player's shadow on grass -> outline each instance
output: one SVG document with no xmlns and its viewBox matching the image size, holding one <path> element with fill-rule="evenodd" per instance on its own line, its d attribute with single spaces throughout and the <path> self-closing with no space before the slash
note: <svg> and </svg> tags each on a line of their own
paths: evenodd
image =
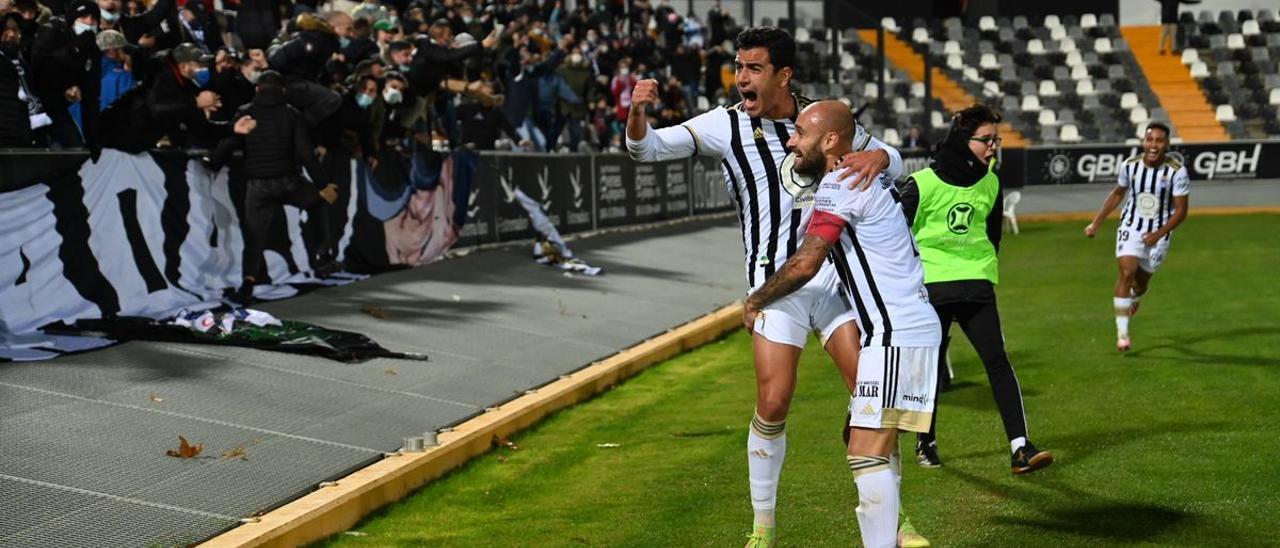
<svg viewBox="0 0 1280 548">
<path fill-rule="evenodd" d="M 1196 336 L 1168 339 L 1168 343 L 1138 348 L 1127 355 L 1132 358 L 1143 357 L 1159 351 L 1158 355 L 1148 357 L 1174 361 L 1220 365 L 1280 366 L 1280 358 L 1226 355 L 1200 351 L 1191 347 L 1195 344 L 1213 340 L 1232 339 L 1234 348 L 1252 348 L 1248 339 L 1270 337 L 1280 339 L 1280 326 L 1259 326 L 1244 329 L 1204 333 Z M 1170 352 L 1159 352 L 1170 351 L 1180 355 L 1170 356 Z"/>
<path fill-rule="evenodd" d="M 962 407 L 967 409 L 996 411 L 996 405 L 989 384 L 983 381 L 957 380 L 938 398 L 942 405 Z M 1024 386 L 1021 391 L 1024 398 L 1037 395 L 1039 391 Z"/>
</svg>

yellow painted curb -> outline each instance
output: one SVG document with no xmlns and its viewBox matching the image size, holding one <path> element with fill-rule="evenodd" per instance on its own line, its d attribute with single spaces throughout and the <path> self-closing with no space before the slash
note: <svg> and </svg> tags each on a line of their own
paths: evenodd
<svg viewBox="0 0 1280 548">
<path fill-rule="evenodd" d="M 1280 213 L 1280 206 L 1216 206 L 1198 207 L 1192 206 L 1189 211 L 1188 216 L 1233 215 L 1270 214 Z M 1084 221 L 1091 221 L 1097 212 L 1081 211 L 1079 212 L 1056 212 L 1021 214 L 1017 215 L 1019 224 L 1041 222 Z M 1118 215 L 1113 213 L 1113 217 Z"/>
<path fill-rule="evenodd" d="M 365 516 L 381 507 L 404 497 L 423 485 L 489 450 L 494 436 L 504 437 L 532 425 L 548 415 L 600 393 L 648 367 L 713 340 L 741 326 L 742 305 L 739 301 L 586 367 L 541 388 L 484 413 L 438 436 L 440 444 L 421 453 L 401 453 L 384 459 L 262 516 L 256 522 L 244 524 L 202 544 L 208 548 L 297 546 L 320 540 L 349 529 Z"/>
</svg>

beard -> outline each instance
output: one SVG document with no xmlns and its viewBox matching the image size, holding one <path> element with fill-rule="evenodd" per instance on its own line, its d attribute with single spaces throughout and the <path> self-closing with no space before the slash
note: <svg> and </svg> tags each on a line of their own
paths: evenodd
<svg viewBox="0 0 1280 548">
<path fill-rule="evenodd" d="M 793 169 L 797 173 L 808 177 L 819 178 L 822 176 L 825 169 L 825 158 L 819 150 L 815 147 L 814 149 L 802 151 L 802 156 L 797 159 Z"/>
</svg>

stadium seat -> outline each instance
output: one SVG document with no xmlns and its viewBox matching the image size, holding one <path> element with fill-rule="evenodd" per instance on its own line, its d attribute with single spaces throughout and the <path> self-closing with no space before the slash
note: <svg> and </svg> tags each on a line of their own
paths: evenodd
<svg viewBox="0 0 1280 548">
<path fill-rule="evenodd" d="M 1061 39 L 1058 43 L 1058 51 L 1067 54 L 1077 52 L 1077 46 L 1075 41 L 1069 37 Z"/>
<path fill-rule="evenodd" d="M 1241 50 L 1246 48 L 1246 44 L 1243 35 L 1239 34 L 1230 34 L 1227 38 L 1227 48 L 1233 50 Z"/>
<path fill-rule="evenodd" d="M 990 16 L 982 16 L 979 20 L 978 27 L 980 31 L 994 31 L 998 30 L 994 17 Z"/>
<path fill-rule="evenodd" d="M 1083 97 L 1086 96 L 1092 96 L 1096 93 L 1092 79 L 1082 79 L 1077 81 L 1076 90 L 1076 95 Z"/>
<path fill-rule="evenodd" d="M 976 68 L 969 66 L 965 66 L 963 69 L 963 75 L 965 80 L 977 83 L 984 82 L 980 72 Z"/>
<path fill-rule="evenodd" d="M 1134 124 L 1144 124 L 1150 120 L 1150 117 L 1147 109 L 1141 106 L 1135 106 L 1129 113 L 1129 121 Z"/>
<path fill-rule="evenodd" d="M 1271 105 L 1280 105 L 1280 88 L 1274 88 L 1270 90 L 1269 101 L 1267 102 Z"/>
<path fill-rule="evenodd" d="M 1111 39 L 1106 37 L 1095 39 L 1093 50 L 1100 54 L 1105 54 L 1113 52 L 1113 45 Z"/>
<path fill-rule="evenodd" d="M 1083 140 L 1077 125 L 1073 124 L 1065 124 L 1061 127 L 1058 140 L 1065 143 L 1077 143 Z"/>
<path fill-rule="evenodd" d="M 1184 49 L 1181 57 L 1181 61 L 1183 65 L 1189 65 L 1199 60 L 1199 56 L 1197 50 L 1193 48 Z"/>
<path fill-rule="evenodd" d="M 1262 34 L 1259 23 L 1255 20 L 1251 19 L 1243 22 L 1241 26 L 1241 34 L 1244 36 L 1254 36 Z"/>
<path fill-rule="evenodd" d="M 1050 40 L 1055 42 L 1066 39 L 1068 36 L 1067 30 L 1063 27 L 1055 27 L 1050 29 Z"/>
<path fill-rule="evenodd" d="M 1026 112 L 1038 112 L 1042 109 L 1038 96 L 1034 95 L 1024 95 L 1022 99 L 1020 110 Z"/>
<path fill-rule="evenodd" d="M 898 25 L 896 21 L 893 17 L 884 17 L 881 21 L 881 26 L 887 31 L 896 33 L 901 31 L 901 29 Z"/>
<path fill-rule="evenodd" d="M 1079 81 L 1090 79 L 1089 73 L 1084 65 L 1074 65 L 1070 71 L 1070 80 Z"/>
<path fill-rule="evenodd" d="M 856 69 L 857 65 L 855 57 L 853 55 L 846 52 L 841 54 L 840 67 L 841 69 L 846 71 Z"/>
<path fill-rule="evenodd" d="M 1051 126 L 1055 126 L 1059 123 L 1055 111 L 1051 109 L 1044 109 L 1039 112 L 1037 120 L 1038 124 L 1043 127 Z"/>
<path fill-rule="evenodd" d="M 1084 62 L 1083 57 L 1077 49 L 1076 51 L 1066 52 L 1067 54 L 1065 59 L 1065 63 L 1069 66 L 1085 66 Z"/>
<path fill-rule="evenodd" d="M 1197 80 L 1207 78 L 1211 75 L 1210 74 L 1207 64 L 1201 61 L 1196 61 L 1191 64 L 1190 71 L 1191 77 Z"/>
<path fill-rule="evenodd" d="M 1019 234 L 1019 229 L 1015 211 L 1017 206 L 1021 199 L 1022 195 L 1020 190 L 1012 190 L 1005 194 L 1002 206 L 1003 218 L 1003 225 L 1015 235 Z"/>
<path fill-rule="evenodd" d="M 939 111 L 935 110 L 930 113 L 930 126 L 934 129 L 943 129 L 949 127 L 945 116 Z"/>
<path fill-rule="evenodd" d="M 915 27 L 912 32 L 912 41 L 921 44 L 927 44 L 931 41 L 928 29 L 924 27 Z"/>
<path fill-rule="evenodd" d="M 1081 16 L 1079 26 L 1083 29 L 1090 29 L 1098 26 L 1098 19 L 1096 15 L 1092 13 L 1086 13 Z"/>
<path fill-rule="evenodd" d="M 901 139 L 897 129 L 891 128 L 887 128 L 883 130 L 882 140 L 887 144 L 897 147 L 902 145 Z"/>
<path fill-rule="evenodd" d="M 1026 48 L 1026 52 L 1032 55 L 1043 55 L 1045 52 L 1044 43 L 1039 39 L 1033 39 L 1028 41 Z"/>
<path fill-rule="evenodd" d="M 1126 110 L 1130 110 L 1140 105 L 1139 99 L 1136 93 L 1132 92 L 1126 92 L 1121 95 L 1119 107 Z"/>
<path fill-rule="evenodd" d="M 877 97 L 878 93 L 878 85 L 874 82 L 865 82 L 863 88 L 863 97 L 868 99 Z"/>
<path fill-rule="evenodd" d="M 811 41 L 811 37 L 809 29 L 803 27 L 795 28 L 795 33 L 794 37 L 797 43 L 806 43 Z"/>
<path fill-rule="evenodd" d="M 962 70 L 964 66 L 963 57 L 958 53 L 948 54 L 946 61 L 946 66 L 953 70 Z"/>
<path fill-rule="evenodd" d="M 891 109 L 896 112 L 903 112 L 908 110 L 906 99 L 902 97 L 893 97 L 891 104 Z"/>
<path fill-rule="evenodd" d="M 960 46 L 959 42 L 954 40 L 949 40 L 944 43 L 943 52 L 941 52 L 945 55 L 958 55 L 963 53 Z"/>
<path fill-rule="evenodd" d="M 1229 104 L 1218 105 L 1215 113 L 1215 117 L 1217 121 L 1225 123 L 1230 122 L 1235 122 L 1237 119 L 1233 107 Z"/>
<path fill-rule="evenodd" d="M 1058 97 L 1061 95 L 1054 80 L 1044 80 L 1039 83 L 1037 94 L 1041 97 Z"/>
<path fill-rule="evenodd" d="M 1060 27 L 1062 26 L 1060 20 L 1059 16 L 1055 14 L 1050 14 L 1045 16 L 1043 23 L 1043 26 L 1050 29 Z"/>
<path fill-rule="evenodd" d="M 996 97 L 1000 97 L 1002 93 L 997 83 L 993 81 L 987 81 L 983 83 L 983 95 L 990 98 Z"/>
<path fill-rule="evenodd" d="M 995 54 L 985 53 L 980 56 L 979 68 L 986 70 L 999 70 L 1000 65 Z"/>
</svg>

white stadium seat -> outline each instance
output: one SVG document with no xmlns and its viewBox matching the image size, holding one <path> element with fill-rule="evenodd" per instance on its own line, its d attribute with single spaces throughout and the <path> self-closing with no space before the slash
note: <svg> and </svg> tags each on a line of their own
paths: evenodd
<svg viewBox="0 0 1280 548">
<path fill-rule="evenodd" d="M 1129 121 L 1134 124 L 1144 124 L 1150 119 L 1149 114 L 1146 108 L 1141 106 L 1138 106 L 1130 110 Z"/>
<path fill-rule="evenodd" d="M 1256 20 L 1251 19 L 1243 22 L 1241 28 L 1241 33 L 1245 36 L 1252 36 L 1261 34 L 1260 26 Z"/>
<path fill-rule="evenodd" d="M 979 67 L 984 70 L 992 70 L 1000 68 L 996 55 L 992 53 L 985 53 L 980 56 Z"/>
<path fill-rule="evenodd" d="M 1106 37 L 1102 37 L 1095 40 L 1094 45 L 1094 49 L 1097 53 L 1102 54 L 1111 53 L 1113 50 L 1112 43 L 1110 39 Z"/>
<path fill-rule="evenodd" d="M 946 62 L 947 67 L 953 70 L 962 70 L 964 66 L 963 57 L 958 52 L 947 55 Z"/>
<path fill-rule="evenodd" d="M 1064 143 L 1077 143 L 1083 140 L 1077 125 L 1073 124 L 1064 124 L 1061 128 L 1059 135 L 1059 140 Z"/>
<path fill-rule="evenodd" d="M 1074 40 L 1070 38 L 1062 38 L 1059 43 L 1059 51 L 1065 53 L 1072 53 L 1077 52 L 1077 46 Z"/>
<path fill-rule="evenodd" d="M 891 128 L 886 128 L 883 133 L 882 139 L 885 143 L 896 147 L 900 147 L 902 143 L 898 130 Z"/>
<path fill-rule="evenodd" d="M 962 53 L 962 50 L 958 41 L 953 40 L 949 40 L 944 43 L 943 55 L 957 55 Z"/>
<path fill-rule="evenodd" d="M 1044 109 L 1039 112 L 1037 121 L 1040 126 L 1053 126 L 1058 124 L 1057 116 L 1055 111 L 1051 109 Z"/>
<path fill-rule="evenodd" d="M 1076 65 L 1071 68 L 1070 76 L 1072 80 L 1077 81 L 1085 80 L 1091 78 L 1085 66 L 1083 65 Z"/>
<path fill-rule="evenodd" d="M 1067 37 L 1067 32 L 1065 28 L 1061 26 L 1050 28 L 1050 36 L 1051 40 L 1058 41 L 1063 39 Z"/>
<path fill-rule="evenodd" d="M 1269 101 L 1269 105 L 1280 105 L 1280 88 L 1270 90 Z"/>
<path fill-rule="evenodd" d="M 703 112 L 711 110 L 710 100 L 704 95 L 699 95 L 697 98 L 697 104 L 696 106 L 698 110 Z"/>
<path fill-rule="evenodd" d="M 1098 26 L 1098 19 L 1096 15 L 1092 13 L 1086 13 L 1081 16 L 1080 21 L 1080 29 L 1090 29 Z"/>
<path fill-rule="evenodd" d="M 1185 65 L 1189 65 L 1199 60 L 1199 56 L 1197 50 L 1193 48 L 1187 48 L 1183 50 L 1181 58 L 1181 62 Z"/>
<path fill-rule="evenodd" d="M 895 19 L 891 17 L 884 17 L 881 21 L 881 25 L 886 31 L 893 32 L 898 32 L 901 30 L 897 23 Z"/>
<path fill-rule="evenodd" d="M 1233 122 L 1237 120 L 1233 107 L 1227 104 L 1217 106 L 1215 117 L 1218 122 Z"/>
<path fill-rule="evenodd" d="M 1045 53 L 1045 49 L 1043 43 L 1040 39 L 1030 39 L 1027 44 L 1027 53 L 1034 55 L 1041 55 Z"/>
<path fill-rule="evenodd" d="M 979 20 L 978 26 L 980 31 L 994 31 L 998 30 L 995 20 L 992 16 L 982 16 Z"/>
<path fill-rule="evenodd" d="M 1242 35 L 1238 33 L 1234 33 L 1227 36 L 1227 44 L 1229 50 L 1241 50 L 1246 48 L 1246 44 Z"/>
<path fill-rule="evenodd" d="M 945 116 L 939 111 L 935 110 L 931 112 L 930 126 L 935 129 L 944 128 L 949 127 Z"/>
<path fill-rule="evenodd" d="M 984 80 L 976 67 L 966 66 L 963 69 L 963 75 L 966 80 L 971 81 L 976 83 L 980 83 L 984 81 Z"/>
<path fill-rule="evenodd" d="M 1207 64 L 1202 61 L 1194 61 L 1190 67 L 1190 74 L 1193 79 L 1201 79 L 1208 78 L 1210 74 Z"/>
<path fill-rule="evenodd" d="M 1041 110 L 1041 106 L 1038 95 L 1027 95 L 1022 98 L 1020 110 L 1024 112 L 1035 112 Z"/>
<path fill-rule="evenodd" d="M 1003 95 L 997 82 L 991 81 L 985 81 L 983 84 L 983 93 L 985 97 L 993 98 L 1000 97 Z"/>
<path fill-rule="evenodd" d="M 1096 94 L 1092 79 L 1082 79 L 1077 82 L 1076 91 L 1076 95 L 1081 96 L 1091 96 Z"/>
<path fill-rule="evenodd" d="M 891 104 L 891 109 L 895 112 L 905 112 L 908 108 L 907 103 L 905 98 L 901 97 L 894 97 Z"/>
<path fill-rule="evenodd" d="M 843 70 L 849 70 L 856 69 L 857 65 L 856 62 L 856 58 L 851 54 L 846 52 L 841 54 L 840 67 Z"/>
<path fill-rule="evenodd" d="M 1038 92 L 1037 94 L 1041 97 L 1056 97 L 1061 96 L 1055 81 L 1051 80 L 1044 80 L 1039 83 Z"/>
<path fill-rule="evenodd" d="M 811 41 L 811 37 L 809 29 L 804 27 L 799 27 L 795 29 L 795 33 L 794 37 L 797 43 L 807 43 Z"/>
<path fill-rule="evenodd" d="M 1043 26 L 1050 29 L 1055 28 L 1061 27 L 1060 18 L 1055 14 L 1049 14 L 1044 18 Z"/>
<path fill-rule="evenodd" d="M 1077 49 L 1076 51 L 1064 52 L 1067 54 L 1065 62 L 1069 66 L 1085 66 L 1081 53 Z"/>
<path fill-rule="evenodd" d="M 1140 105 L 1137 94 L 1133 92 L 1126 92 L 1121 95 L 1120 106 L 1121 109 L 1130 110 Z"/>
<path fill-rule="evenodd" d="M 927 28 L 922 27 L 918 27 L 912 30 L 912 41 L 916 43 L 926 44 L 931 41 Z"/>
<path fill-rule="evenodd" d="M 925 87 L 923 82 L 913 82 L 910 87 L 910 91 L 909 92 L 911 97 L 922 98 L 925 96 Z"/>
</svg>

